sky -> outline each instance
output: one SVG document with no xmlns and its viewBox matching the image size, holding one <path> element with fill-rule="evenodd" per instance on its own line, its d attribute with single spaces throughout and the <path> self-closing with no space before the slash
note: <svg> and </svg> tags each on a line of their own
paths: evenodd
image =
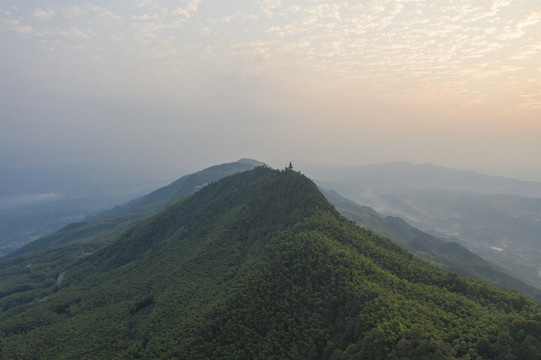
<svg viewBox="0 0 541 360">
<path fill-rule="evenodd" d="M 0 168 L 39 167 L 91 163 L 128 164 L 147 171 L 195 171 L 204 167 L 249 157 L 280 168 L 292 161 L 299 168 L 318 165 L 351 166 L 393 161 L 426 162 L 455 168 L 484 170 L 541 179 L 541 3 L 537 0 L 397 0 L 337 1 L 313 0 L 162 0 L 108 1 L 0 0 Z"/>
</svg>

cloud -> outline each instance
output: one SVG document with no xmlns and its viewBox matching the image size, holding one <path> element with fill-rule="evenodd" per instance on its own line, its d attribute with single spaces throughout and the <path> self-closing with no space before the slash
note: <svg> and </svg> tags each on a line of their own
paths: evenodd
<svg viewBox="0 0 541 360">
<path fill-rule="evenodd" d="M 270 42 L 262 41 L 255 41 L 253 42 L 244 42 L 235 44 L 231 46 L 231 49 L 238 51 L 245 52 L 245 51 L 249 54 L 255 55 L 259 55 L 267 52 L 269 49 Z M 236 51 L 235 54 L 239 54 Z"/>
<path fill-rule="evenodd" d="M 19 20 L 15 19 L 12 19 L 0 18 L 0 29 L 4 31 L 8 31 L 17 33 L 22 34 L 29 34 L 34 33 L 34 30 L 32 26 L 26 25 L 21 24 Z"/>
<path fill-rule="evenodd" d="M 404 8 L 404 5 L 399 3 L 391 3 L 388 9 L 390 15 L 395 16 L 401 13 Z"/>
<path fill-rule="evenodd" d="M 284 13 L 289 13 L 294 14 L 298 13 L 303 9 L 299 6 L 297 5 L 293 5 L 288 7 L 284 10 Z"/>
<path fill-rule="evenodd" d="M 200 29 L 200 35 L 207 36 L 205 35 L 210 35 L 211 33 L 211 28 L 207 26 L 205 26 Z"/>
<path fill-rule="evenodd" d="M 532 81 L 529 88 L 525 89 L 520 92 L 520 96 L 521 100 L 520 107 L 523 110 L 541 110 L 541 84 L 537 81 Z"/>
<path fill-rule="evenodd" d="M 223 23 L 229 23 L 236 19 L 240 19 L 241 22 L 244 23 L 248 20 L 257 20 L 259 19 L 258 15 L 254 14 L 249 14 L 242 12 L 238 11 L 231 15 L 223 17 L 220 21 Z"/>
<path fill-rule="evenodd" d="M 280 32 L 281 30 L 280 26 L 273 26 L 264 31 L 267 33 L 269 33 Z"/>
<path fill-rule="evenodd" d="M 498 38 L 501 40 L 510 40 L 522 37 L 526 32 L 526 28 L 530 26 L 534 25 L 541 21 L 541 9 L 536 11 L 532 12 L 522 19 L 515 22 L 507 25 L 502 33 Z"/>
<path fill-rule="evenodd" d="M 181 16 L 185 18 L 185 19 L 189 19 L 192 15 L 194 13 L 197 11 L 198 6 L 201 2 L 201 0 L 185 0 L 186 5 L 183 7 L 178 7 L 174 10 L 173 10 L 172 14 L 176 16 Z M 170 11 L 164 8 L 164 12 L 166 13 Z"/>
<path fill-rule="evenodd" d="M 524 20 L 520 22 L 519 26 L 523 27 L 537 24 L 541 19 L 541 9 L 538 10 L 533 12 L 528 15 Z"/>
<path fill-rule="evenodd" d="M 189 12 L 186 9 L 182 8 L 178 7 L 180 8 L 176 8 L 172 13 L 173 15 L 178 16 L 182 16 L 186 18 L 190 18 L 191 16 Z"/>
<path fill-rule="evenodd" d="M 56 13 L 54 12 L 56 11 L 51 8 L 44 9 L 38 8 L 36 8 L 33 13 L 33 17 L 40 20 L 48 20 L 53 19 Z"/>
<path fill-rule="evenodd" d="M 196 12 L 199 4 L 201 3 L 201 0 L 186 0 L 187 3 L 185 7 L 186 11 L 191 12 Z"/>
<path fill-rule="evenodd" d="M 510 57 L 510 59 L 515 60 L 529 60 L 534 56 L 540 53 L 541 53 L 541 42 L 535 44 L 531 44 L 522 49 L 515 55 Z"/>
<path fill-rule="evenodd" d="M 90 12 L 91 11 L 93 15 L 88 23 L 98 25 L 111 25 L 123 22 L 122 18 L 114 13 L 110 10 L 106 8 L 90 5 L 86 5 Z"/>
<path fill-rule="evenodd" d="M 64 8 L 63 11 L 64 16 L 68 19 L 78 19 L 86 17 L 89 24 L 93 25 L 102 26 L 110 26 L 118 24 L 123 22 L 122 18 L 110 10 L 106 8 L 89 4 L 84 5 L 74 5 Z"/>
<path fill-rule="evenodd" d="M 216 56 L 216 54 L 214 50 L 211 46 L 206 46 L 204 50 L 204 52 L 201 56 L 201 57 L 203 60 L 207 60 L 215 56 Z"/>
<path fill-rule="evenodd" d="M 274 9 L 279 7 L 283 4 L 281 0 L 260 0 L 259 2 L 262 12 L 269 18 L 273 18 L 274 16 Z"/>
<path fill-rule="evenodd" d="M 54 37 L 58 36 L 65 37 L 76 37 L 82 39 L 88 39 L 92 37 L 91 33 L 82 30 L 74 26 L 67 28 L 45 28 L 41 29 L 38 35 L 41 37 Z"/>
<path fill-rule="evenodd" d="M 154 0 L 136 0 L 136 6 L 140 8 L 149 7 L 156 5 Z"/>
<path fill-rule="evenodd" d="M 2 20 L 1 27 L 12 32 L 43 34 L 39 40 L 44 46 L 60 39 L 46 39 L 47 35 L 101 40 L 108 52 L 116 45 L 132 57 L 134 66 L 144 68 L 150 79 L 152 72 L 161 72 L 156 64 L 169 64 L 167 70 L 174 74 L 171 63 L 176 65 L 179 72 L 218 73 L 248 69 L 270 81 L 297 84 L 304 91 L 322 91 L 364 93 L 409 101 L 417 96 L 417 101 L 448 101 L 445 97 L 465 100 L 470 95 L 476 99 L 487 99 L 487 94 L 474 88 L 503 77 L 520 76 L 533 66 L 523 62 L 534 59 L 541 52 L 536 38 L 541 14 L 533 0 L 526 0 L 522 6 L 510 0 L 419 1 L 397 0 L 337 1 L 323 0 L 259 0 L 255 2 L 236 2 L 210 6 L 200 0 L 137 0 L 133 7 L 94 2 L 85 4 L 51 8 L 22 9 L 17 20 Z M 44 29 L 44 23 L 36 21 L 26 25 L 22 10 L 40 21 L 54 16 L 64 28 Z M 434 84 L 438 84 L 441 90 L 430 92 Z M 7 8 L 3 6 L 1 16 L 7 17 Z M 108 63 L 108 57 L 101 55 L 105 67 Z M 122 44 L 115 42 L 110 39 L 122 39 Z"/>
<path fill-rule="evenodd" d="M 65 34 L 68 35 L 79 37 L 83 39 L 89 39 L 90 37 L 90 35 L 83 31 L 82 31 L 76 27 L 71 27 L 67 33 Z"/>
<path fill-rule="evenodd" d="M 302 69 L 313 88 L 330 89 L 345 87 L 353 89 L 364 86 L 367 92 L 373 91 L 382 97 L 386 90 L 393 102 L 403 98 L 409 100 L 424 101 L 428 98 L 444 100 L 451 98 L 465 101 L 470 95 L 481 101 L 489 97 L 482 92 L 472 90 L 471 80 L 484 81 L 504 73 L 518 75 L 520 66 L 504 66 L 501 62 L 492 67 L 467 73 L 461 71 L 465 65 L 475 68 L 475 64 L 495 56 L 508 45 L 498 39 L 498 30 L 512 17 L 500 14 L 499 10 L 512 5 L 509 1 L 491 1 L 482 4 L 472 1 L 448 4 L 443 8 L 442 3 L 398 2 L 382 0 L 362 3 L 344 2 L 331 3 L 323 1 L 298 9 L 296 14 L 284 10 L 274 13 L 275 20 L 273 25 L 262 28 L 268 39 L 282 40 L 277 46 L 266 48 L 265 54 L 275 60 L 282 60 L 284 64 L 294 64 Z M 426 97 L 419 97 L 417 89 L 424 87 L 429 88 L 428 84 L 440 84 L 442 91 L 427 91 Z M 524 30 L 536 20 L 536 16 L 526 15 L 522 22 L 516 21 Z M 274 2 L 270 1 L 259 4 L 270 5 Z M 529 49 L 530 56 L 535 49 Z M 260 10 L 265 14 L 265 7 Z"/>
<path fill-rule="evenodd" d="M 63 13 L 65 17 L 69 19 L 78 18 L 86 16 L 89 12 L 88 8 L 84 6 L 78 5 L 73 5 L 63 9 Z"/>
<path fill-rule="evenodd" d="M 497 12 L 503 8 L 508 7 L 512 4 L 510 0 L 494 0 L 490 9 Z"/>
<path fill-rule="evenodd" d="M 159 18 L 159 15 L 156 13 L 152 14 L 134 15 L 132 17 L 133 20 L 137 20 L 148 21 L 155 20 Z M 175 12 L 172 13 L 175 14 Z"/>
</svg>

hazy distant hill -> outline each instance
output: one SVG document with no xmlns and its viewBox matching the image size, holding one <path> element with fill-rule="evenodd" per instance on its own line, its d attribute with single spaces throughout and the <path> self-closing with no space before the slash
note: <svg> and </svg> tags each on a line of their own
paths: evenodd
<svg viewBox="0 0 541 360">
<path fill-rule="evenodd" d="M 507 270 L 487 261 L 455 242 L 450 242 L 440 239 L 411 226 L 399 217 L 381 215 L 371 208 L 366 206 L 361 206 L 350 200 L 344 198 L 334 191 L 328 190 L 322 190 L 323 193 L 342 215 L 357 222 L 358 224 L 393 240 L 421 258 L 426 260 L 446 270 L 451 271 L 477 279 L 486 281 L 503 289 L 514 290 L 541 301 L 541 290 L 527 284 L 510 275 Z"/>
<path fill-rule="evenodd" d="M 188 195 L 201 189 L 209 184 L 229 175 L 251 169 L 257 166 L 261 166 L 265 164 L 256 160 L 244 158 L 232 163 L 226 163 L 209 167 L 201 171 L 192 174 L 186 175 L 166 186 L 156 190 L 147 195 L 131 201 L 127 204 L 99 214 L 96 218 L 102 218 L 122 213 L 139 212 L 137 213 L 152 214 L 163 209 L 170 204 Z"/>
<path fill-rule="evenodd" d="M 0 309 L 0 357 L 4 359 L 58 358 L 307 359 L 372 359 L 539 358 L 541 337 L 541 305 L 528 298 L 444 271 L 419 260 L 391 241 L 361 228 L 339 215 L 310 180 L 293 171 L 280 171 L 259 167 L 254 170 L 226 177 L 130 228 L 101 250 L 89 256 L 75 245 L 48 268 L 35 267 L 26 256 L 0 261 Z"/>
<path fill-rule="evenodd" d="M 404 163 L 391 163 L 347 169 L 338 169 L 327 172 L 327 177 L 322 178 L 327 187 L 333 188 L 357 203 L 373 207 L 378 212 L 389 215 L 399 216 L 420 229 L 438 237 L 444 237 L 460 243 L 491 262 L 496 263 L 531 285 L 541 288 L 541 280 L 539 276 L 541 257 L 540 237 L 541 231 L 541 183 L 523 181 L 459 171 L 430 165 L 415 165 Z"/>
<path fill-rule="evenodd" d="M 114 167 L 113 166 L 71 166 L 26 170 L 0 170 L 0 257 L 38 238 L 48 234 L 68 224 L 82 220 L 86 217 L 127 201 L 143 194 L 160 185 L 159 181 L 145 178 L 132 172 Z"/>
<path fill-rule="evenodd" d="M 311 177 L 324 181 L 328 181 L 359 193 L 376 189 L 387 189 L 401 187 L 424 189 L 442 189 L 471 192 L 483 194 L 505 194 L 532 197 L 541 197 L 541 183 L 481 174 L 471 171 L 461 171 L 429 164 L 413 164 L 405 162 L 392 162 L 390 163 L 369 165 L 360 167 L 338 168 L 328 168 L 311 172 Z"/>
<path fill-rule="evenodd" d="M 168 185 L 113 209 L 104 211 L 83 221 L 73 223 L 51 234 L 33 242 L 18 250 L 11 253 L 10 256 L 17 256 L 32 251 L 45 249 L 54 246 L 75 242 L 91 241 L 95 247 L 129 226 L 163 209 L 173 202 L 182 198 L 225 176 L 251 169 L 256 166 L 264 165 L 263 163 L 249 159 L 242 159 L 236 162 L 216 165 L 195 173 L 184 176 Z"/>
</svg>

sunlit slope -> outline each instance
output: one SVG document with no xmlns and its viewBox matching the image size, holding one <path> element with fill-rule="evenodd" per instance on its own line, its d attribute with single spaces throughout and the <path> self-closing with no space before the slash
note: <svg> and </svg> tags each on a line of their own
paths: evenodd
<svg viewBox="0 0 541 360">
<path fill-rule="evenodd" d="M 507 354 L 509 358 L 539 358 L 541 306 L 531 299 L 440 270 L 418 259 L 391 241 L 362 228 L 340 216 L 309 179 L 293 171 L 280 171 L 259 167 L 254 170 L 230 176 L 208 186 L 126 231 L 101 250 L 65 266 L 61 280 L 50 285 L 39 300 L 8 304 L 0 297 L 0 358 L 61 358 L 304 359 L 411 359 L 494 358 Z"/>
</svg>

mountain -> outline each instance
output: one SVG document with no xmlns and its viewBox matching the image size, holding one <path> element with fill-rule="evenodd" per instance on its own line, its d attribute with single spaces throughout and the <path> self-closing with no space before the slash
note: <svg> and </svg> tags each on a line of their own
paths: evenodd
<svg viewBox="0 0 541 360">
<path fill-rule="evenodd" d="M 212 166 L 201 171 L 191 174 L 182 177 L 167 186 L 158 189 L 142 197 L 129 202 L 127 204 L 102 213 L 96 218 L 101 218 L 122 213 L 139 212 L 137 213 L 152 214 L 163 209 L 172 203 L 190 194 L 199 190 L 207 185 L 220 179 L 225 176 L 244 171 L 249 170 L 257 166 L 263 166 L 265 164 L 256 160 L 243 158 L 235 162 Z"/>
<path fill-rule="evenodd" d="M 456 242 L 449 242 L 431 235 L 411 226 L 399 217 L 389 216 L 383 216 L 370 207 L 359 205 L 350 200 L 344 198 L 334 191 L 319 188 L 325 196 L 345 218 L 353 220 L 362 226 L 372 230 L 398 243 L 417 256 L 443 269 L 455 272 L 476 279 L 481 279 L 503 289 L 514 290 L 541 301 L 541 290 L 527 284 L 511 275 L 507 270 L 485 260 Z"/>
<path fill-rule="evenodd" d="M 113 209 L 104 211 L 83 221 L 70 224 L 55 232 L 31 243 L 13 252 L 8 256 L 16 256 L 33 251 L 46 249 L 51 247 L 74 242 L 92 242 L 93 247 L 100 245 L 102 241 L 107 241 L 112 236 L 120 232 L 138 221 L 156 213 L 176 201 L 225 176 L 251 169 L 265 164 L 258 161 L 249 159 L 242 159 L 235 162 L 212 166 L 201 171 L 184 176 L 168 185 Z"/>
<path fill-rule="evenodd" d="M 310 172 L 312 177 L 321 180 L 351 188 L 358 192 L 369 191 L 373 189 L 384 189 L 400 187 L 427 189 L 442 189 L 471 192 L 483 194 L 504 194 L 531 197 L 541 197 L 541 183 L 481 174 L 471 171 L 462 171 L 430 164 L 413 164 L 405 162 L 391 162 L 391 163 L 368 165 L 360 167 L 316 169 Z"/>
<path fill-rule="evenodd" d="M 416 165 L 404 163 L 391 163 L 357 168 L 337 169 L 322 174 L 320 185 L 337 190 L 341 194 L 357 203 L 372 207 L 379 213 L 400 217 L 413 226 L 436 237 L 456 242 L 492 263 L 496 263 L 509 273 L 532 286 L 541 289 L 539 238 L 541 231 L 541 183 L 523 181 L 454 170 L 430 165 Z"/>
<path fill-rule="evenodd" d="M 227 175 L 247 170 L 265 163 L 249 159 L 242 159 L 236 162 L 213 166 L 198 172 L 184 176 L 168 185 L 125 204 L 103 212 L 84 222 L 73 223 L 50 235 L 34 242 L 19 250 L 12 253 L 11 256 L 16 256 L 30 252 L 67 244 L 80 242 L 86 245 L 84 252 L 89 253 L 96 251 L 117 234 L 138 221 L 154 214 L 176 201 Z M 438 266 L 467 276 L 484 280 L 504 289 L 512 289 L 537 299 L 541 298 L 541 291 L 527 285 L 480 258 L 459 245 L 453 246 L 446 245 L 447 242 L 430 235 L 411 226 L 398 217 L 382 216 L 369 207 L 360 206 L 340 196 L 335 191 L 323 190 L 324 195 L 338 209 L 340 213 L 362 225 L 392 239 L 420 257 L 433 263 Z"/>
<path fill-rule="evenodd" d="M 359 226 L 339 215 L 311 181 L 297 172 L 259 168 L 225 177 L 129 228 L 96 253 L 85 253 L 78 243 L 45 250 L 53 261 L 47 266 L 35 266 L 29 253 L 0 261 L 0 274 L 4 280 L 0 285 L 0 355 L 1 359 L 62 358 L 303 359 L 475 359 L 482 358 L 535 359 L 541 357 L 541 305 L 529 298 L 441 270 L 415 257 L 393 242 Z"/>
</svg>

